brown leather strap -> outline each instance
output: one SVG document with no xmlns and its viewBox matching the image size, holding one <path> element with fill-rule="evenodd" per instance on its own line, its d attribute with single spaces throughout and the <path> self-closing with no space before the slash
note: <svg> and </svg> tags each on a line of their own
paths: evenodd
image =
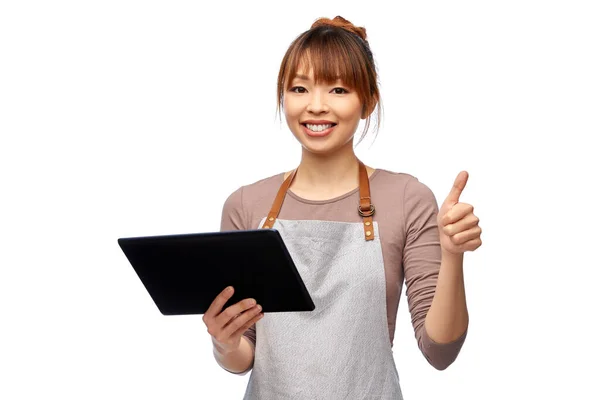
<svg viewBox="0 0 600 400">
<path fill-rule="evenodd" d="M 371 201 L 370 194 L 370 190 L 368 173 L 364 164 L 359 160 L 359 198 L 358 212 L 363 219 L 363 224 L 365 235 L 365 240 L 374 240 L 373 217 L 375 208 Z M 298 169 L 295 169 L 282 184 L 277 194 L 270 211 L 262 227 L 266 229 L 272 228 L 280 212 L 286 194 L 289 189 Z"/>
<path fill-rule="evenodd" d="M 366 240 L 373 240 L 374 236 L 373 221 L 373 216 L 375 212 L 375 208 L 371 201 L 370 194 L 370 189 L 368 173 L 364 164 L 359 159 L 359 193 L 360 197 L 358 209 L 359 215 L 363 216 L 363 224 Z"/>
<path fill-rule="evenodd" d="M 268 229 L 272 228 L 276 218 L 278 217 L 280 211 L 286 194 L 295 176 L 297 169 L 295 169 L 284 181 L 280 188 L 272 205 L 271 211 L 269 213 L 266 220 L 262 227 Z"/>
</svg>

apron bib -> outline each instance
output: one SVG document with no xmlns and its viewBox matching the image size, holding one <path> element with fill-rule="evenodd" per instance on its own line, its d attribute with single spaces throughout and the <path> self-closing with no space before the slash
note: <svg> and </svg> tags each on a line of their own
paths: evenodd
<svg viewBox="0 0 600 400">
<path fill-rule="evenodd" d="M 372 220 L 374 209 L 371 203 L 366 168 L 360 161 L 360 198 L 359 213 L 363 218 L 363 223 L 352 223 L 310 220 L 281 220 L 277 218 L 286 193 L 295 175 L 295 170 L 282 185 L 269 215 L 262 220 L 259 227 L 278 229 L 316 307 L 313 312 L 291 312 L 269 313 L 256 323 L 256 343 L 254 364 L 244 398 L 248 400 L 324 400 L 353 399 L 401 400 L 402 396 L 390 342 L 386 309 L 386 287 L 383 258 L 377 223 Z"/>
</svg>

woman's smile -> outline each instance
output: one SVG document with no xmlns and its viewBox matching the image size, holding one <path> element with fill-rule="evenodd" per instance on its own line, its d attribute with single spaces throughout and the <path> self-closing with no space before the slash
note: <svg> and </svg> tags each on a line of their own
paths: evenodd
<svg viewBox="0 0 600 400">
<path fill-rule="evenodd" d="M 329 121 L 315 121 L 311 120 L 300 123 L 303 127 L 305 132 L 308 136 L 315 137 L 324 137 L 329 135 L 334 129 L 337 124 Z"/>
</svg>

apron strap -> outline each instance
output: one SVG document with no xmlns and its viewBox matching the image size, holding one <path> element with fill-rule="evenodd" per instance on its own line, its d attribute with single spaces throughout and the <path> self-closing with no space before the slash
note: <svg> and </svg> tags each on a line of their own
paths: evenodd
<svg viewBox="0 0 600 400">
<path fill-rule="evenodd" d="M 373 223 L 373 216 L 375 212 L 375 208 L 371 201 L 369 181 L 368 174 L 365 166 L 359 159 L 359 191 L 360 199 L 358 208 L 358 212 L 361 217 L 363 217 L 363 225 L 366 240 L 373 240 L 374 236 Z"/>
<path fill-rule="evenodd" d="M 268 229 L 272 228 L 276 218 L 278 217 L 280 211 L 286 194 L 295 176 L 297 169 L 295 169 L 288 177 L 283 183 L 280 187 L 275 199 L 272 205 L 272 207 L 262 228 Z"/>
<path fill-rule="evenodd" d="M 368 173 L 364 164 L 359 159 L 359 193 L 360 197 L 359 201 L 358 210 L 359 215 L 363 218 L 363 224 L 365 236 L 365 240 L 369 241 L 374 239 L 373 222 L 373 216 L 375 212 L 375 208 L 371 201 Z M 267 229 L 272 228 L 280 212 L 286 194 L 289 189 L 298 169 L 295 169 L 281 185 L 268 215 L 262 228 Z"/>
</svg>

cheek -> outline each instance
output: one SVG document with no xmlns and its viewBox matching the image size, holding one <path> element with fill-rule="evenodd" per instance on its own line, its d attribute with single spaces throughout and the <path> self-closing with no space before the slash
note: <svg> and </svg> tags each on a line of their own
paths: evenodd
<svg viewBox="0 0 600 400">
<path fill-rule="evenodd" d="M 302 106 L 298 100 L 288 96 L 284 96 L 283 103 L 283 109 L 286 119 L 294 118 L 299 116 L 302 112 L 303 109 Z"/>
<path fill-rule="evenodd" d="M 358 98 L 349 100 L 343 103 L 345 104 L 340 104 L 338 111 L 341 117 L 349 121 L 360 120 L 362 113 L 362 106 Z"/>
<path fill-rule="evenodd" d="M 284 100 L 282 109 L 286 123 L 291 130 L 294 131 L 294 128 L 297 124 L 301 114 L 301 110 L 299 109 L 298 105 L 292 101 L 288 101 Z"/>
</svg>

